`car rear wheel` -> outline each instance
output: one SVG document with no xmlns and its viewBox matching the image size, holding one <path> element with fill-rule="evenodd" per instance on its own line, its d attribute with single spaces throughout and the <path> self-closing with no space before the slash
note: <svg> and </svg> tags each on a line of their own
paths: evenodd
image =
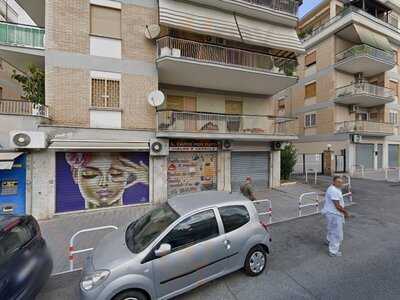
<svg viewBox="0 0 400 300">
<path fill-rule="evenodd" d="M 141 291 L 129 290 L 130 291 L 125 291 L 119 294 L 112 299 L 114 300 L 148 300 L 148 297 L 142 292 Z"/>
<path fill-rule="evenodd" d="M 265 249 L 261 246 L 256 246 L 251 249 L 247 255 L 245 262 L 244 269 L 245 273 L 250 276 L 257 276 L 261 274 L 265 269 L 267 262 L 267 257 Z"/>
</svg>

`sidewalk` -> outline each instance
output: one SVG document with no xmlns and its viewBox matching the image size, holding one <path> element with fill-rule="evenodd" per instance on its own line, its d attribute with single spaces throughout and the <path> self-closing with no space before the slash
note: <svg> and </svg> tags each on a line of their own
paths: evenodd
<svg viewBox="0 0 400 300">
<path fill-rule="evenodd" d="M 57 216 L 50 220 L 42 221 L 40 223 L 43 235 L 46 239 L 54 261 L 53 273 L 59 273 L 69 270 L 68 251 L 68 246 L 69 240 L 73 234 L 80 230 L 87 228 L 109 225 L 113 225 L 118 227 L 133 221 L 139 215 L 143 215 L 152 206 L 138 206 L 136 207 L 125 207 L 99 212 L 89 212 L 77 214 L 65 215 Z M 301 184 L 282 186 L 281 188 L 269 190 L 261 193 L 257 193 L 257 199 L 268 199 L 272 201 L 273 216 L 272 220 L 274 223 L 296 218 L 298 214 L 298 199 L 301 194 L 307 192 L 322 192 L 320 188 L 299 183 Z M 77 238 L 76 243 L 76 249 L 80 249 L 94 247 L 96 244 L 108 231 L 100 231 L 102 232 L 88 233 L 84 234 Z M 84 254 L 77 259 L 76 267 L 80 267 L 84 261 Z M 309 212 L 315 212 L 314 207 Z M 304 210 L 305 215 L 310 213 Z"/>
</svg>

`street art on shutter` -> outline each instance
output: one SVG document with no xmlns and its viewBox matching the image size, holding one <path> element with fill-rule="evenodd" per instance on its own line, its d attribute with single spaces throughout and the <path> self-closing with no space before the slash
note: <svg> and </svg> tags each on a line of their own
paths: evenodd
<svg viewBox="0 0 400 300">
<path fill-rule="evenodd" d="M 56 213 L 102 208 L 145 203 L 149 203 L 149 154 L 144 152 L 124 153 L 112 153 L 88 152 L 82 153 L 72 152 L 68 153 L 59 151 L 56 155 Z"/>
</svg>

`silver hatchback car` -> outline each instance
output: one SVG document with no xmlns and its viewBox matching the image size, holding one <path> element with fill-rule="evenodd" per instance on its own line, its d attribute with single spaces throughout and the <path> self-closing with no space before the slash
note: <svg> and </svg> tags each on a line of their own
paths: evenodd
<svg viewBox="0 0 400 300">
<path fill-rule="evenodd" d="M 178 196 L 171 199 L 163 205 L 152 210 L 134 222 L 107 235 L 100 241 L 86 267 L 80 284 L 81 300 L 140 300 L 169 299 L 236 270 L 243 269 L 249 276 L 256 276 L 262 273 L 266 266 L 271 240 L 266 226 L 260 221 L 254 204 L 239 194 L 212 191 Z"/>
</svg>

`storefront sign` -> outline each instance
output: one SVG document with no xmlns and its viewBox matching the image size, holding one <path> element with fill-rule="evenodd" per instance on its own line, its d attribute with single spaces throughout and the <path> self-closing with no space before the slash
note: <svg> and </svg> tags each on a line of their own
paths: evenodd
<svg viewBox="0 0 400 300">
<path fill-rule="evenodd" d="M 216 141 L 206 141 L 178 140 L 170 140 L 170 151 L 175 152 L 214 152 L 218 151 L 218 142 Z"/>
<path fill-rule="evenodd" d="M 91 152 L 80 153 L 70 152 L 72 153 L 58 152 L 56 155 L 56 213 L 80 210 L 112 207 L 149 202 L 149 154 L 140 152 L 130 153 L 89 153 Z"/>
</svg>

